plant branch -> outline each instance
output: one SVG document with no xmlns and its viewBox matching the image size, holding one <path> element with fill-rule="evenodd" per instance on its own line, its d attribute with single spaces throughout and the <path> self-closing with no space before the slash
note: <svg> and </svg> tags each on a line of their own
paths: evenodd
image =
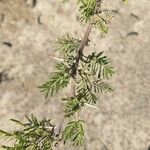
<svg viewBox="0 0 150 150">
<path fill-rule="evenodd" d="M 73 62 L 72 70 L 72 74 L 71 74 L 73 79 L 75 79 L 76 78 L 77 70 L 79 63 L 79 62 L 82 57 L 83 51 L 85 47 L 87 44 L 89 37 L 90 34 L 92 29 L 92 25 L 90 24 L 87 28 L 85 33 L 80 43 L 77 56 L 74 63 Z"/>
<path fill-rule="evenodd" d="M 82 57 L 83 51 L 85 47 L 87 44 L 89 37 L 90 34 L 92 29 L 92 25 L 90 24 L 87 28 L 85 33 L 80 43 L 77 56 L 74 63 L 73 62 L 72 71 L 71 77 L 72 76 L 71 82 L 70 95 L 72 97 L 74 97 L 76 92 L 76 80 L 77 70 L 79 63 L 79 62 Z M 60 134 L 64 121 L 64 115 L 63 117 L 59 122 L 58 126 L 56 127 L 55 134 L 58 135 Z"/>
<path fill-rule="evenodd" d="M 80 43 L 77 56 L 74 63 L 73 63 L 72 67 L 72 71 L 71 75 L 72 77 L 71 84 L 71 88 L 70 93 L 71 97 L 74 97 L 75 96 L 75 92 L 76 80 L 77 69 L 79 65 L 79 62 L 82 57 L 83 51 L 85 47 L 87 44 L 89 37 L 90 34 L 92 29 L 92 25 L 90 24 L 87 28 L 85 33 Z"/>
</svg>

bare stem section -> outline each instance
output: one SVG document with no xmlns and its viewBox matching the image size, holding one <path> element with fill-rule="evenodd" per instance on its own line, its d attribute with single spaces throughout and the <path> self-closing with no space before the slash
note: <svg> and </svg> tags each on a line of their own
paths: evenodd
<svg viewBox="0 0 150 150">
<path fill-rule="evenodd" d="M 90 34 L 92 29 L 92 25 L 89 25 L 87 28 L 85 33 L 80 43 L 79 50 L 78 48 L 78 53 L 74 63 L 72 67 L 72 78 L 73 78 L 71 82 L 71 88 L 70 93 L 71 97 L 74 97 L 75 95 L 75 91 L 76 87 L 75 89 L 76 82 L 75 80 L 76 80 L 77 69 L 79 64 L 79 62 L 82 57 L 83 51 L 85 47 L 87 44 L 89 37 Z"/>
</svg>

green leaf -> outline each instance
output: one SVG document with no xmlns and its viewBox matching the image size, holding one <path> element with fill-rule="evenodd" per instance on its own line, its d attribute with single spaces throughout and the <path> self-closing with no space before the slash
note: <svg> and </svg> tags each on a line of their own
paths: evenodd
<svg viewBox="0 0 150 150">
<path fill-rule="evenodd" d="M 84 104 L 81 100 L 82 99 L 78 99 L 78 97 L 73 97 L 75 98 L 70 98 L 66 99 L 67 101 L 65 111 L 65 117 L 69 117 L 73 115 L 81 109 L 82 106 L 83 108 Z"/>
<path fill-rule="evenodd" d="M 77 90 L 78 94 L 77 96 L 82 102 L 94 105 L 95 104 L 97 100 L 96 93 L 98 93 L 111 92 L 112 90 L 111 86 L 106 82 L 103 81 L 103 79 L 108 79 L 112 76 L 113 72 L 113 68 L 111 67 L 109 59 L 105 56 L 101 55 L 104 53 L 102 52 L 101 52 L 97 54 L 95 53 L 91 53 L 93 54 L 84 57 L 82 61 L 82 63 L 83 63 L 78 71 L 79 77 L 77 83 Z"/>
<path fill-rule="evenodd" d="M 113 68 L 110 63 L 110 61 L 106 56 L 102 56 L 103 52 L 99 52 L 101 53 L 92 53 L 92 54 L 87 56 L 86 58 L 85 56 L 85 59 L 82 64 L 82 68 L 86 71 L 83 72 L 87 71 L 88 73 L 89 74 L 94 76 L 95 78 L 100 79 L 109 79 L 113 74 L 114 73 Z"/>
<path fill-rule="evenodd" d="M 8 137 L 12 136 L 12 134 L 3 130 L 0 129 L 0 136 L 8 136 Z"/>
<path fill-rule="evenodd" d="M 79 3 L 79 10 L 81 13 L 81 21 L 85 21 L 86 22 L 90 21 L 91 17 L 94 16 L 95 12 L 95 11 L 97 4 L 96 0 L 78 0 L 77 3 L 78 5 Z"/>
<path fill-rule="evenodd" d="M 62 63 L 59 64 L 58 63 L 56 67 L 58 71 L 51 74 L 49 80 L 44 83 L 44 84 L 38 87 L 42 90 L 41 91 L 46 93 L 45 98 L 47 98 L 49 94 L 50 94 L 52 97 L 54 93 L 58 93 L 58 91 L 62 88 L 66 87 L 68 85 L 70 77 L 68 68 L 67 67 L 67 66 Z"/>
<path fill-rule="evenodd" d="M 67 126 L 62 133 L 62 137 L 64 141 L 64 142 L 69 141 L 71 141 L 72 142 L 74 146 L 79 146 L 83 145 L 84 141 L 84 134 L 83 123 L 82 125 L 83 121 L 81 120 L 77 120 L 79 121 L 73 121 L 68 123 Z"/>
<path fill-rule="evenodd" d="M 97 24 L 99 30 L 100 29 L 102 32 L 103 33 L 107 33 L 108 31 L 108 25 L 103 21 L 99 21 L 95 24 Z"/>
<path fill-rule="evenodd" d="M 77 52 L 80 42 L 81 41 L 72 37 L 67 34 L 65 37 L 59 38 L 58 39 L 56 42 L 56 50 L 60 52 L 60 54 L 62 54 L 65 59 L 69 57 L 71 55 L 72 55 Z"/>
<path fill-rule="evenodd" d="M 27 120 L 27 123 L 23 123 L 17 120 L 13 119 L 12 120 L 16 123 L 18 123 L 24 125 L 21 129 L 10 133 L 2 130 L 0 130 L 0 132 L 4 135 L 8 137 L 13 138 L 14 144 L 10 145 L 12 146 L 10 147 L 6 145 L 2 146 L 4 149 L 9 150 L 52 150 L 52 146 L 54 142 L 56 139 L 54 132 L 54 125 L 51 124 L 51 120 L 44 119 L 42 120 L 38 120 L 35 116 L 32 115 L 29 117 L 30 116 L 26 116 Z"/>
<path fill-rule="evenodd" d="M 23 123 L 19 121 L 14 119 L 12 119 L 10 120 L 17 124 L 23 126 L 25 125 L 23 124 L 21 124 Z"/>
<path fill-rule="evenodd" d="M 94 105 L 96 103 L 97 99 L 97 98 L 93 92 L 89 89 L 88 88 L 86 89 L 84 88 L 78 91 L 79 94 L 77 95 L 79 98 L 80 99 L 85 103 L 91 104 Z"/>
<path fill-rule="evenodd" d="M 79 74 L 81 78 L 78 83 L 77 89 L 78 93 L 77 98 L 78 96 L 78 100 L 79 99 L 85 103 L 87 103 L 92 104 L 92 105 L 96 103 L 97 99 L 97 98 L 93 92 L 92 91 L 92 83 L 90 77 L 90 75 L 85 72 L 82 70 L 82 71 L 80 70 Z"/>
<path fill-rule="evenodd" d="M 112 87 L 107 83 L 100 80 L 95 80 L 94 82 L 93 80 L 92 91 L 94 91 L 95 93 L 99 93 L 102 92 L 100 93 L 109 92 L 113 91 Z"/>
<path fill-rule="evenodd" d="M 108 65 L 104 65 L 101 69 L 101 77 L 104 79 L 109 79 L 111 76 L 112 78 L 112 76 L 114 73 L 114 68 L 112 66 Z"/>
</svg>

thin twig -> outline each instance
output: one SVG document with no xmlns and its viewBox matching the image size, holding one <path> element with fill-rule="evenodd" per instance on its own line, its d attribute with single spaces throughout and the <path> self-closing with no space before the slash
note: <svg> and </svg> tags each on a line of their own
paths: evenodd
<svg viewBox="0 0 150 150">
<path fill-rule="evenodd" d="M 72 76 L 71 84 L 71 88 L 70 92 L 72 98 L 73 97 L 75 96 L 75 92 L 76 86 L 75 88 L 76 84 L 76 80 L 77 68 L 78 68 L 80 59 L 82 58 L 83 52 L 84 49 L 87 44 L 89 37 L 90 34 L 92 29 L 92 25 L 89 25 L 87 28 L 85 33 L 83 37 L 79 46 L 78 53 L 74 63 L 73 62 L 72 68 L 72 72 L 71 76 Z"/>
</svg>

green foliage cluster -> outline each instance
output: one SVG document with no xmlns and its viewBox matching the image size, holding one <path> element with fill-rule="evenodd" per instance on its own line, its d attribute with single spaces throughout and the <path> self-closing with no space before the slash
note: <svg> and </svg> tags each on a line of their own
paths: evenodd
<svg viewBox="0 0 150 150">
<path fill-rule="evenodd" d="M 40 91 L 45 92 L 46 92 L 45 96 L 47 99 L 47 97 L 49 93 L 52 97 L 54 93 L 54 92 L 58 92 L 59 90 L 60 89 L 66 87 L 69 82 L 70 77 L 69 74 L 69 70 L 67 66 L 63 63 L 60 63 L 56 65 L 56 67 L 57 71 L 52 73 L 51 74 L 48 81 L 46 81 L 43 85 L 39 87 L 39 88 L 43 89 Z"/>
<path fill-rule="evenodd" d="M 11 132 L 6 132 L 2 130 L 0 130 L 1 135 L 6 138 L 10 140 L 8 141 L 13 141 L 14 143 L 15 144 L 11 147 L 12 146 L 4 146 L 2 147 L 8 150 L 52 150 L 52 144 L 57 142 L 57 140 L 53 131 L 55 126 L 52 123 L 51 125 L 51 120 L 44 119 L 40 121 L 34 116 L 32 114 L 31 117 L 26 116 L 27 122 L 25 123 L 23 123 L 17 120 L 12 119 L 12 121 L 16 123 L 21 126 L 21 129 L 17 131 Z"/>
<path fill-rule="evenodd" d="M 23 123 L 17 120 L 11 120 L 20 125 L 21 125 L 21 129 L 13 132 L 7 132 L 0 130 L 1 135 L 8 138 L 15 143 L 11 146 L 3 146 L 4 149 L 9 150 L 52 150 L 53 146 L 57 146 L 58 143 L 63 141 L 66 145 L 67 141 L 71 141 L 74 146 L 81 146 L 84 142 L 84 132 L 83 125 L 84 121 L 77 117 L 80 111 L 87 104 L 91 105 L 95 105 L 98 99 L 96 94 L 101 93 L 110 92 L 113 90 L 108 81 L 112 76 L 114 72 L 110 59 L 101 52 L 96 52 L 92 51 L 91 54 L 87 55 L 82 53 L 79 59 L 79 51 L 81 42 L 81 40 L 74 38 L 69 35 L 65 35 L 67 36 L 59 38 L 56 43 L 56 50 L 60 53 L 61 57 L 61 62 L 57 63 L 55 69 L 56 71 L 50 74 L 49 79 L 39 87 L 41 91 L 45 93 L 45 97 L 52 96 L 57 93 L 62 89 L 68 86 L 73 78 L 73 70 L 76 69 L 75 81 L 76 87 L 75 95 L 61 99 L 64 101 L 64 117 L 69 121 L 64 129 L 62 129 L 58 135 L 54 133 L 57 127 L 57 126 L 51 124 L 51 120 L 44 119 L 40 121 L 33 115 L 30 117 L 26 116 L 27 120 L 27 123 Z M 99 28 L 103 33 L 107 33 L 111 17 L 111 11 L 106 9 L 102 9 L 102 0 L 77 0 L 77 5 L 79 5 L 79 10 L 81 13 L 81 21 L 92 25 Z M 74 68 L 77 58 L 79 60 L 79 64 Z M 88 46 L 88 42 L 86 46 Z M 69 1 L 65 0 L 63 1 Z"/>
<path fill-rule="evenodd" d="M 102 6 L 103 0 L 76 0 L 77 4 L 78 6 L 79 4 L 79 10 L 81 14 L 81 17 L 80 18 L 81 22 L 90 23 L 94 24 L 96 28 L 97 27 L 100 31 L 101 30 L 102 33 L 106 33 L 108 32 L 108 28 L 110 21 L 114 15 L 113 16 L 113 11 L 112 11 L 108 9 L 103 9 Z M 64 0 L 64 2 L 71 1 L 69 0 Z M 128 0 L 123 0 L 121 1 L 125 2 Z"/>
<path fill-rule="evenodd" d="M 64 142 L 68 141 L 72 141 L 74 146 L 82 145 L 84 140 L 84 135 L 83 124 L 82 126 L 83 121 L 81 120 L 77 120 L 79 121 L 73 121 L 68 123 L 66 127 L 62 133 L 63 138 L 65 139 Z"/>
<path fill-rule="evenodd" d="M 71 113 L 72 115 L 77 112 L 76 111 L 80 110 L 82 106 L 86 103 L 91 104 L 95 104 L 97 100 L 96 93 L 110 92 L 112 89 L 107 80 L 112 76 L 114 72 L 109 59 L 105 56 L 103 56 L 103 52 L 99 52 L 99 53 L 94 52 L 86 57 L 83 53 L 83 55 L 81 60 L 80 61 L 80 65 L 77 69 L 76 84 L 77 88 L 77 92 L 75 96 L 76 97 L 69 97 L 65 99 L 66 103 L 66 107 L 65 112 L 67 115 L 65 116 L 70 116 Z M 61 88 L 68 87 L 66 86 L 70 83 L 69 81 L 71 78 L 72 67 L 74 62 L 73 60 L 77 57 L 77 52 L 76 52 L 79 46 L 78 42 L 79 40 L 72 38 L 67 35 L 68 36 L 61 39 L 58 39 L 57 44 L 57 49 L 63 57 L 64 62 L 58 63 L 56 66 L 56 72 L 51 75 L 48 81 L 47 81 L 41 86 L 39 87 L 43 90 L 42 91 L 46 92 L 46 98 L 50 93 L 52 97 L 54 92 L 58 92 Z M 66 55 L 68 56 L 69 55 L 70 57 L 66 57 Z M 73 59 L 69 58 L 73 57 Z"/>
</svg>

